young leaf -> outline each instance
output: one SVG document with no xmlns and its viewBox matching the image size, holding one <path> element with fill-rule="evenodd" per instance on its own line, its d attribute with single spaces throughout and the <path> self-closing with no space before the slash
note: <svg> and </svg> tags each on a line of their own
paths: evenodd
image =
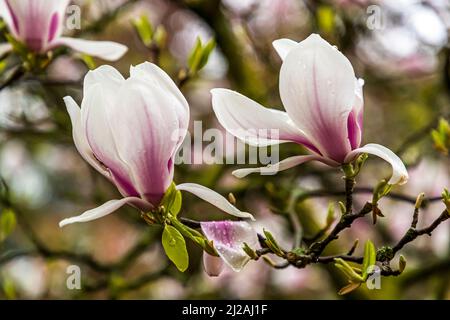
<svg viewBox="0 0 450 320">
<path fill-rule="evenodd" d="M 353 269 L 353 267 L 344 260 L 340 258 L 336 258 L 335 261 L 336 261 L 335 266 L 339 269 L 348 277 L 349 281 L 357 283 L 358 282 L 362 282 L 366 281 Z"/>
<path fill-rule="evenodd" d="M 443 202 L 445 205 L 447 209 L 447 213 L 450 215 L 450 192 L 446 189 L 444 189 L 443 193 L 442 191 L 442 196 Z"/>
<path fill-rule="evenodd" d="M 162 237 L 162 244 L 166 254 L 171 261 L 172 261 L 179 271 L 184 272 L 188 268 L 189 262 L 189 258 L 186 246 L 186 242 L 182 235 L 177 229 L 170 225 L 166 225 L 163 232 Z"/>
<path fill-rule="evenodd" d="M 200 70 L 207 64 L 210 55 L 214 49 L 216 45 L 216 43 L 214 39 L 210 39 L 207 44 L 203 47 L 202 52 L 201 59 L 198 68 L 198 70 Z"/>
<path fill-rule="evenodd" d="M 167 212 L 170 212 L 176 217 L 179 212 L 181 208 L 182 200 L 182 196 L 180 191 L 176 189 L 176 187 L 175 183 L 172 183 L 167 190 L 160 204 L 162 206 L 166 209 Z"/>
<path fill-rule="evenodd" d="M 201 59 L 202 59 L 202 43 L 200 38 L 198 37 L 194 46 L 189 56 L 188 61 L 188 66 L 190 70 L 191 73 L 194 74 L 198 71 Z"/>
<path fill-rule="evenodd" d="M 147 16 L 146 15 L 142 15 L 142 16 L 133 20 L 133 24 L 141 40 L 144 44 L 144 45 L 148 47 L 152 44 L 153 36 L 153 28 Z"/>
<path fill-rule="evenodd" d="M 176 217 L 180 211 L 181 210 L 182 202 L 182 195 L 180 191 L 178 190 L 176 190 L 175 194 L 175 198 L 170 208 L 170 212 Z"/>
<path fill-rule="evenodd" d="M 345 205 L 342 201 L 340 201 L 338 202 L 341 213 L 341 214 L 345 214 L 346 210 Z"/>
<path fill-rule="evenodd" d="M 319 26 L 320 30 L 321 30 L 326 33 L 330 33 L 334 30 L 335 20 L 334 11 L 332 7 L 323 5 L 318 8 L 317 13 L 317 19 Z"/>
<path fill-rule="evenodd" d="M 326 220 L 326 227 L 328 228 L 334 222 L 335 218 L 335 206 L 333 202 L 330 202 L 328 205 L 327 215 Z"/>
<path fill-rule="evenodd" d="M 80 58 L 82 61 L 86 66 L 89 70 L 94 70 L 96 68 L 96 64 L 93 58 L 89 55 L 83 54 Z"/>
<path fill-rule="evenodd" d="M 402 273 L 406 267 L 406 258 L 402 255 L 400 255 L 399 260 L 399 272 Z"/>
<path fill-rule="evenodd" d="M 349 293 L 357 289 L 362 284 L 360 283 L 351 283 L 346 286 L 340 289 L 338 293 L 340 295 L 344 295 Z"/>
<path fill-rule="evenodd" d="M 266 238 L 265 242 L 268 247 L 276 254 L 279 256 L 283 256 L 284 255 L 283 252 L 278 244 L 271 233 L 269 231 L 265 230 L 263 230 L 264 234 Z"/>
<path fill-rule="evenodd" d="M 258 256 L 254 250 L 248 246 L 248 244 L 244 242 L 243 247 L 243 249 L 245 252 L 251 259 L 256 260 L 258 259 Z"/>
<path fill-rule="evenodd" d="M 159 48 L 163 48 L 166 46 L 167 38 L 167 32 L 165 28 L 161 25 L 159 25 L 156 29 L 156 30 L 153 37 L 155 42 L 158 47 Z"/>
<path fill-rule="evenodd" d="M 5 209 L 1 215 L 0 218 L 0 241 L 2 241 L 6 238 L 14 231 L 16 224 L 16 217 L 14 212 L 10 209 Z"/>
<path fill-rule="evenodd" d="M 376 250 L 374 244 L 369 240 L 367 240 L 365 244 L 364 255 L 363 259 L 362 274 L 363 279 L 366 280 L 368 275 L 368 271 L 369 267 L 375 265 L 376 261 Z"/>
</svg>

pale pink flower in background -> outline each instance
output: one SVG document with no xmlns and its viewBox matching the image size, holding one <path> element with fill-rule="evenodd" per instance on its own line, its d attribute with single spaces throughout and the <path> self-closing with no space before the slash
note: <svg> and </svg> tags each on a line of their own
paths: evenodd
<svg viewBox="0 0 450 320">
<path fill-rule="evenodd" d="M 48 264 L 42 258 L 28 257 L 20 257 L 20 258 L 10 262 L 2 267 L 2 276 L 13 281 L 15 290 L 22 295 L 26 299 L 40 299 L 44 297 L 48 290 L 48 284 L 46 280 L 50 274 Z"/>
<path fill-rule="evenodd" d="M 62 36 L 64 25 L 65 13 L 70 0 L 0 0 L 0 15 L 5 21 L 12 36 L 16 39 L 24 44 L 31 50 L 40 53 L 46 52 L 60 46 L 67 46 L 74 50 L 104 59 L 112 61 L 120 59 L 129 49 L 125 46 L 116 42 L 104 41 L 93 41 L 71 38 Z M 0 56 L 13 48 L 11 44 L 0 44 Z"/>
<path fill-rule="evenodd" d="M 275 40 L 273 44 L 283 61 L 280 73 L 280 97 L 287 112 L 265 108 L 256 102 L 234 91 L 226 89 L 212 89 L 212 105 L 219 122 L 233 135 L 251 145 L 260 147 L 287 142 L 293 142 L 304 146 L 311 151 L 313 155 L 291 157 L 267 167 L 236 170 L 233 174 L 240 178 L 255 172 L 270 174 L 285 170 L 309 161 L 316 160 L 335 167 L 351 162 L 361 153 L 373 154 L 389 162 L 393 170 L 389 184 L 402 184 L 407 182 L 408 175 L 404 164 L 392 151 L 378 144 L 370 144 L 360 147 L 363 127 L 363 106 L 362 81 L 356 78 L 351 64 L 345 56 L 318 35 L 314 34 L 299 43 L 286 39 Z M 275 129 L 279 133 L 276 139 L 270 136 L 268 129 Z"/>
<path fill-rule="evenodd" d="M 97 208 L 87 211 L 81 215 L 61 221 L 60 226 L 78 222 L 85 222 L 100 218 L 114 212 L 125 204 L 129 204 L 143 211 L 149 211 L 157 207 L 173 180 L 175 156 L 186 135 L 189 121 L 189 106 L 183 95 L 173 81 L 162 69 L 151 63 L 144 63 L 130 69 L 130 78 L 126 79 L 112 66 L 103 66 L 87 74 L 84 80 L 84 97 L 80 108 L 71 97 L 64 98 L 72 122 L 74 142 L 80 154 L 86 161 L 115 185 L 124 198 L 117 200 L 111 200 Z M 177 185 L 178 190 L 189 192 L 204 200 L 209 202 L 221 210 L 237 217 L 254 219 L 250 213 L 240 211 L 219 194 L 203 186 L 191 183 Z"/>
<path fill-rule="evenodd" d="M 333 2 L 337 5 L 342 7 L 357 6 L 367 6 L 375 2 L 377 2 L 373 0 L 334 0 Z"/>
<path fill-rule="evenodd" d="M 357 47 L 358 56 L 365 63 L 373 67 L 377 72 L 389 75 L 417 75 L 426 74 L 434 71 L 438 65 L 438 54 L 448 41 L 448 25 L 446 21 L 450 13 L 449 7 L 435 1 L 423 2 L 415 0 L 408 0 L 388 1 L 377 1 L 380 17 L 375 17 L 381 24 L 360 37 Z"/>
</svg>

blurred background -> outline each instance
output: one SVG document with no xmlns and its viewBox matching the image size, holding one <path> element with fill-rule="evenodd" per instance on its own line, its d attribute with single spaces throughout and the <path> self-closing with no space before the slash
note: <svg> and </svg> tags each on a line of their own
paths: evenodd
<svg viewBox="0 0 450 320">
<path fill-rule="evenodd" d="M 232 88 L 269 107 L 282 108 L 278 90 L 278 76 L 281 62 L 271 45 L 274 39 L 285 38 L 301 41 L 314 31 L 337 47 L 350 59 L 357 75 L 365 80 L 365 128 L 363 142 L 381 143 L 397 153 L 409 167 L 410 182 L 392 191 L 397 197 L 383 199 L 380 207 L 385 216 L 374 226 L 370 217 L 360 219 L 326 250 L 328 254 L 347 251 L 358 238 L 362 244 L 370 238 L 377 247 L 397 242 L 410 227 L 416 195 L 424 191 L 427 197 L 438 197 L 450 184 L 448 151 L 432 131 L 444 126 L 442 119 L 450 119 L 450 77 L 448 39 L 450 23 L 450 2 L 446 0 L 402 1 L 331 0 L 327 1 L 301 0 L 88 0 L 73 2 L 81 7 L 82 29 L 68 32 L 84 38 L 115 41 L 128 45 L 129 53 L 113 65 L 126 76 L 130 66 L 146 61 L 156 62 L 174 79 L 183 79 L 182 90 L 191 105 L 191 120 L 203 120 L 203 129 L 216 128 L 223 130 L 212 113 L 210 91 L 214 87 Z M 210 278 L 203 271 L 200 249 L 189 243 L 190 267 L 182 274 L 167 260 L 160 243 L 161 229 L 144 224 L 135 208 L 125 208 L 101 220 L 60 229 L 57 222 L 118 196 L 116 189 L 84 162 L 73 145 L 70 121 L 61 98 L 69 94 L 81 102 L 83 76 L 89 69 L 105 62 L 71 54 L 57 58 L 39 79 L 18 82 L 0 91 L 0 175 L 3 182 L 1 191 L 15 204 L 12 209 L 0 204 L 0 299 L 192 299 L 196 298 L 279 299 L 450 299 L 450 223 L 442 223 L 431 237 L 426 236 L 405 247 L 406 271 L 399 277 L 382 278 L 381 290 L 359 289 L 342 298 L 337 292 L 345 283 L 344 277 L 333 265 L 311 265 L 304 269 L 290 268 L 275 270 L 262 261 L 252 262 L 240 273 L 227 270 L 217 278 Z M 269 229 L 286 248 L 292 246 L 295 222 L 299 222 L 305 238 L 312 237 L 325 226 L 328 202 L 342 200 L 316 191 L 343 190 L 341 171 L 310 163 L 273 176 L 252 176 L 238 181 L 231 175 L 234 165 L 178 165 L 174 182 L 196 182 L 212 188 L 225 195 L 233 191 L 239 207 L 257 216 L 256 229 Z M 358 193 L 355 206 L 360 209 L 372 196 L 363 188 L 372 188 L 382 178 L 388 176 L 390 170 L 384 162 L 370 157 L 357 181 Z M 185 77 L 189 57 L 199 37 L 204 44 L 214 37 L 217 44 L 205 67 L 194 76 Z M 223 214 L 201 200 L 184 194 L 182 216 L 202 220 L 223 219 Z M 155 42 L 144 44 L 132 22 L 143 16 L 147 16 L 155 32 Z M 421 211 L 419 226 L 427 225 L 441 213 L 444 208 L 442 202 L 433 202 Z M 81 270 L 82 290 L 69 290 L 66 285 L 67 268 L 76 264 Z M 305 152 L 300 147 L 285 143 L 280 148 L 281 158 Z M 355 251 L 361 255 L 362 245 Z"/>
</svg>

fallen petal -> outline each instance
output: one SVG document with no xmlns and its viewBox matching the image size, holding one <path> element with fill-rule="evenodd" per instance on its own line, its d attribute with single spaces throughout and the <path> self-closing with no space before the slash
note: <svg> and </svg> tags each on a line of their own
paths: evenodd
<svg viewBox="0 0 450 320">
<path fill-rule="evenodd" d="M 250 258 L 242 248 L 245 242 L 252 248 L 258 248 L 258 240 L 256 231 L 251 226 L 249 223 L 242 221 L 217 221 L 215 222 L 201 222 L 201 228 L 208 240 L 212 241 L 216 250 L 225 263 L 231 267 L 235 271 L 240 271 L 248 262 Z"/>
</svg>

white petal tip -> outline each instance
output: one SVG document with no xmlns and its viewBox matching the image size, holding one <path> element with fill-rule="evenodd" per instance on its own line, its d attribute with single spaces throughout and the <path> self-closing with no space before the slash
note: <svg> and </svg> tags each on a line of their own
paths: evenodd
<svg viewBox="0 0 450 320">
<path fill-rule="evenodd" d="M 256 220 L 252 214 L 247 212 L 240 212 L 240 214 L 239 218 L 244 219 L 248 219 L 252 221 L 256 221 Z"/>
<path fill-rule="evenodd" d="M 246 169 L 239 169 L 234 171 L 233 170 L 232 175 L 235 177 L 239 179 L 243 178 L 249 175 L 252 172 L 248 172 L 248 170 Z"/>
<path fill-rule="evenodd" d="M 210 92 L 213 97 L 216 96 L 230 92 L 232 92 L 232 90 L 224 88 L 214 88 L 210 90 Z"/>
<path fill-rule="evenodd" d="M 65 227 L 65 226 L 70 224 L 74 222 L 69 221 L 71 220 L 69 219 L 65 219 L 59 222 L 59 227 L 61 228 Z"/>
</svg>

